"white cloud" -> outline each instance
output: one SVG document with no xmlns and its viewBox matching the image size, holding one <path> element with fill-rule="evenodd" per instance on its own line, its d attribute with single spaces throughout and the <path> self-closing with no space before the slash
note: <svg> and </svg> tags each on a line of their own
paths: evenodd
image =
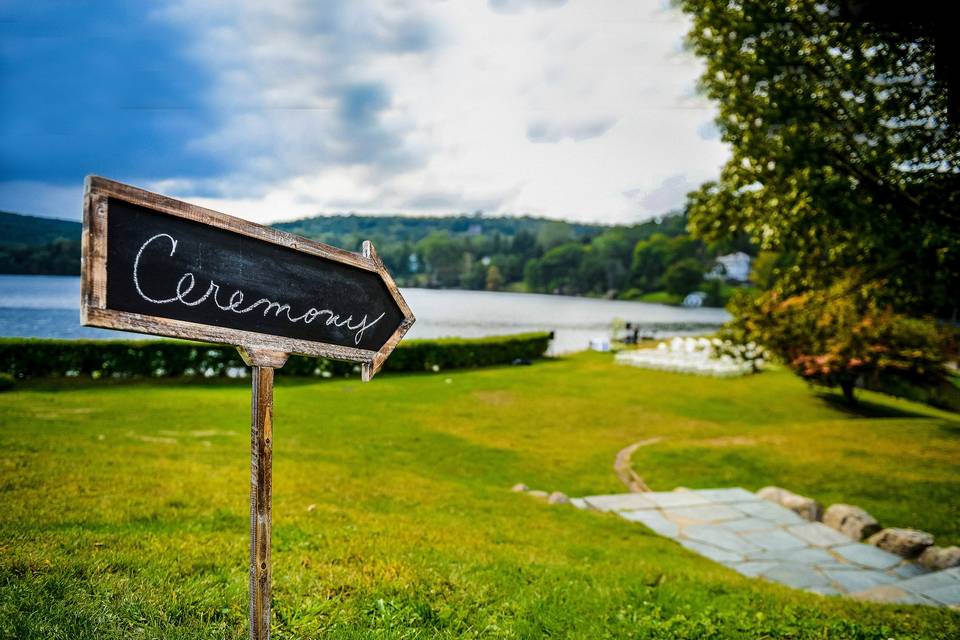
<svg viewBox="0 0 960 640">
<path fill-rule="evenodd" d="M 223 115 L 220 125 L 193 145 L 238 159 L 236 172 L 216 182 L 153 184 L 186 195 L 204 192 L 210 197 L 189 200 L 264 222 L 328 211 L 444 213 L 482 209 L 490 213 L 539 215 L 572 219 L 631 223 L 682 205 L 684 191 L 715 175 L 729 152 L 719 140 L 703 135 L 702 126 L 715 112 L 693 89 L 702 65 L 680 47 L 689 23 L 658 0 L 573 0 L 569 2 L 462 2 L 349 0 L 325 3 L 179 0 L 164 16 L 195 33 L 194 56 L 209 67 L 216 81 L 208 97 Z"/>
<path fill-rule="evenodd" d="M 539 10 L 555 8 L 565 5 L 568 0 L 488 0 L 489 7 L 495 11 L 506 13 L 517 13 L 529 10 Z"/>
<path fill-rule="evenodd" d="M 678 204 L 683 202 L 685 195 L 697 187 L 681 174 L 677 174 L 666 179 L 654 189 L 632 189 L 624 193 L 628 198 L 635 199 L 640 207 L 644 210 L 655 214 L 664 212 L 676 208 Z"/>
<path fill-rule="evenodd" d="M 577 142 L 601 136 L 609 130 L 616 121 L 611 118 L 595 118 L 586 120 L 566 122 L 539 120 L 530 124 L 527 129 L 527 137 L 531 142 L 554 143 L 569 139 Z"/>
</svg>

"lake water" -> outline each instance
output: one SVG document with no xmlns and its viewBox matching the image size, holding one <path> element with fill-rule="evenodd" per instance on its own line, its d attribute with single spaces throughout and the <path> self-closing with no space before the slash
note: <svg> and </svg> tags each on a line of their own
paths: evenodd
<svg viewBox="0 0 960 640">
<path fill-rule="evenodd" d="M 704 308 L 696 309 L 644 303 L 548 295 L 450 290 L 403 289 L 403 294 L 418 320 L 408 334 L 409 338 L 476 337 L 544 330 L 556 332 L 550 351 L 555 354 L 582 350 L 588 347 L 590 339 L 609 336 L 611 322 L 616 319 L 639 323 L 645 331 L 664 337 L 712 331 L 729 318 L 723 309 Z M 79 276 L 22 276 L 0 275 L 0 336 L 63 338 L 128 338 L 136 334 L 83 327 L 79 324 Z"/>
</svg>

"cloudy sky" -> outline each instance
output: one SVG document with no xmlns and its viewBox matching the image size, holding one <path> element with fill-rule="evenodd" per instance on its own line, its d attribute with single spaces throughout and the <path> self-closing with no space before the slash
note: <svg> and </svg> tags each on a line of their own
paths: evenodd
<svg viewBox="0 0 960 640">
<path fill-rule="evenodd" d="M 441 214 L 482 210 L 488 214 L 525 214 L 584 221 L 635 222 L 682 205 L 685 193 L 716 174 L 727 153 L 711 123 L 715 109 L 694 91 L 701 64 L 681 46 L 688 21 L 665 0 L 18 0 L 0 3 L 0 210 L 79 219 L 83 176 L 96 173 L 262 222 L 333 212 Z"/>
</svg>

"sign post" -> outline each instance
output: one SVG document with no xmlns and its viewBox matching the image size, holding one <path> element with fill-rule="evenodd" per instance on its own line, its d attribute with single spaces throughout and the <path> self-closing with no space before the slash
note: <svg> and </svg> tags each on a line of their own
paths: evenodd
<svg viewBox="0 0 960 640">
<path fill-rule="evenodd" d="M 362 380 L 370 381 L 416 319 L 369 241 L 360 255 L 100 177 L 90 176 L 86 180 L 82 245 L 81 324 L 234 345 L 252 371 L 250 510 L 250 640 L 268 640 L 270 623 L 273 417 L 273 371 L 283 366 L 291 353 L 360 363 Z"/>
<path fill-rule="evenodd" d="M 249 627 L 251 640 L 269 639 L 270 611 L 270 596 L 272 576 L 271 551 L 272 505 L 272 443 L 273 385 L 274 369 L 283 366 L 288 354 L 266 351 L 248 352 L 241 348 L 243 359 L 252 369 L 250 511 L 250 588 Z"/>
</svg>

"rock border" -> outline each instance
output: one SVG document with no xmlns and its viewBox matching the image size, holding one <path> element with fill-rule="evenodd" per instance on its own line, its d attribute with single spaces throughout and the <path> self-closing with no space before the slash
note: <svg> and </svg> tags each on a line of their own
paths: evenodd
<svg viewBox="0 0 960 640">
<path fill-rule="evenodd" d="M 883 529 L 878 520 L 865 510 L 857 506 L 843 503 L 830 505 L 826 510 L 814 499 L 796 494 L 782 487 L 768 486 L 756 491 L 759 497 L 790 509 L 808 521 L 821 522 L 857 542 L 861 541 L 918 563 L 931 570 L 942 570 L 960 566 L 960 547 L 954 546 L 944 547 L 934 546 L 934 535 L 918 529 L 893 527 Z"/>
</svg>

